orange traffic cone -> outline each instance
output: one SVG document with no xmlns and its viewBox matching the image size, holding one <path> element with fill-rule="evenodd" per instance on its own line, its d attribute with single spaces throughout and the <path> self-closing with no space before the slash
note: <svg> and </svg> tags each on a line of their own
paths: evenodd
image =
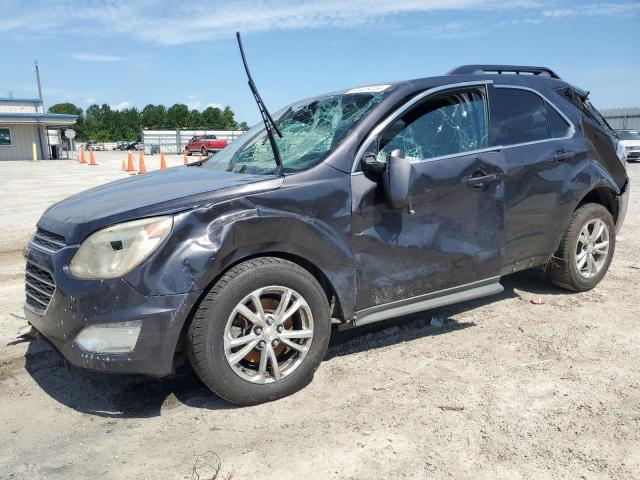
<svg viewBox="0 0 640 480">
<path fill-rule="evenodd" d="M 97 165 L 94 154 L 93 148 L 91 148 L 90 151 L 90 157 L 89 164 L 90 166 L 94 166 Z"/>
<path fill-rule="evenodd" d="M 126 165 L 124 160 L 123 159 L 121 167 L 121 171 L 126 171 Z"/>
<path fill-rule="evenodd" d="M 88 163 L 86 162 L 85 153 L 85 149 L 82 147 L 80 151 L 80 161 L 79 163 L 84 164 Z"/>
<path fill-rule="evenodd" d="M 130 151 L 129 150 L 128 155 L 127 166 L 125 171 L 130 172 L 135 172 L 133 157 Z"/>
<path fill-rule="evenodd" d="M 140 151 L 139 160 L 139 168 L 138 173 L 141 174 L 145 173 L 147 172 L 144 160 L 144 154 L 142 150 Z"/>
<path fill-rule="evenodd" d="M 189 163 L 187 153 L 183 153 L 183 163 L 185 166 L 189 165 Z"/>
<path fill-rule="evenodd" d="M 162 153 L 161 151 L 160 156 L 160 169 L 165 169 L 167 168 L 166 161 L 163 151 Z"/>
</svg>

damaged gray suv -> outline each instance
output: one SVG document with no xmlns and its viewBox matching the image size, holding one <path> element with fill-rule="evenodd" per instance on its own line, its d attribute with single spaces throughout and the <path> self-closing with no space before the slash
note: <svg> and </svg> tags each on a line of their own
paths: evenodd
<svg viewBox="0 0 640 480">
<path fill-rule="evenodd" d="M 303 100 L 270 116 L 249 79 L 264 120 L 215 156 L 185 167 L 170 168 L 100 186 L 51 206 L 38 222 L 38 230 L 26 249 L 26 314 L 29 322 L 75 366 L 104 371 L 168 375 L 173 371 L 177 353 L 185 351 L 196 373 L 208 387 L 231 402 L 247 405 L 273 400 L 297 391 L 311 380 L 327 349 L 333 323 L 346 328 L 501 292 L 500 277 L 521 270 L 542 266 L 553 283 L 577 292 L 593 288 L 603 279 L 614 255 L 616 234 L 625 217 L 629 187 L 625 164 L 617 154 L 617 138 L 583 91 L 559 78 L 552 70 L 536 67 L 473 65 L 458 68 L 443 76 L 356 88 Z"/>
</svg>

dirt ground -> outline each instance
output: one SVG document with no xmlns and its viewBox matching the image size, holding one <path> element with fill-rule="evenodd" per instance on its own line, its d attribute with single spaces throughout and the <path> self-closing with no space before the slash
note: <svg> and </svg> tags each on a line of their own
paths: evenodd
<svg viewBox="0 0 640 480">
<path fill-rule="evenodd" d="M 577 295 L 552 287 L 534 275 L 523 273 L 503 278 L 504 294 L 423 313 L 335 336 L 326 357 L 310 386 L 289 398 L 252 408 L 237 408 L 209 393 L 186 367 L 167 379 L 101 374 L 66 368 L 61 358 L 42 341 L 12 343 L 16 331 L 23 325 L 23 261 L 20 253 L 41 213 L 49 204 L 88 187 L 127 175 L 119 171 L 123 153 L 97 152 L 98 167 L 81 166 L 71 161 L 43 162 L 0 162 L 0 479 L 64 478 L 155 479 L 248 479 L 351 478 L 355 479 L 424 478 L 491 479 L 548 478 L 627 479 L 640 477 L 640 189 L 632 190 L 628 215 L 609 274 L 595 290 Z M 640 185 L 640 163 L 628 166 L 634 185 Z M 158 155 L 147 158 L 147 168 L 159 166 Z M 432 317 L 443 319 L 443 327 L 429 326 Z M 181 156 L 168 157 L 169 165 L 181 164 Z M 545 299 L 545 305 L 531 304 L 533 296 Z"/>
</svg>

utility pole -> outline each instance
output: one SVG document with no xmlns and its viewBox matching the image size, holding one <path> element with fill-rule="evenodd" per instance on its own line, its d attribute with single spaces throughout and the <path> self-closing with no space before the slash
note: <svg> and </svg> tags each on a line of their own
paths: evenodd
<svg viewBox="0 0 640 480">
<path fill-rule="evenodd" d="M 40 71 L 39 66 L 37 60 L 35 60 L 35 70 L 37 82 L 39 97 L 39 99 L 41 103 L 43 111 L 42 113 L 44 113 L 44 106 L 42 90 L 40 76 Z"/>
<path fill-rule="evenodd" d="M 43 160 L 49 158 L 48 153 L 46 156 L 44 150 L 42 138 L 45 134 L 48 142 L 48 134 L 46 128 L 43 128 L 38 120 L 38 138 L 40 149 L 41 155 Z M 45 112 L 40 78 L 40 73 L 39 66 L 37 60 L 35 60 L 35 70 L 37 82 L 39 97 L 42 109 L 42 114 L 46 113 Z M 35 149 L 35 143 L 34 146 L 34 160 L 36 160 Z"/>
</svg>

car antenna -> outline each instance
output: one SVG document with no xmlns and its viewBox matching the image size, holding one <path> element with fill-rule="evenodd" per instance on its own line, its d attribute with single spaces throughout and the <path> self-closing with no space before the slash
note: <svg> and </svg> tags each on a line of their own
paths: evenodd
<svg viewBox="0 0 640 480">
<path fill-rule="evenodd" d="M 247 75 L 249 87 L 255 99 L 265 126 L 267 133 L 273 152 L 276 164 L 279 171 L 282 167 L 282 161 L 280 151 L 275 139 L 274 132 L 282 139 L 282 134 L 270 114 L 263 102 L 250 73 L 245 56 L 241 39 L 240 32 L 236 32 L 237 39 L 244 67 Z"/>
</svg>

